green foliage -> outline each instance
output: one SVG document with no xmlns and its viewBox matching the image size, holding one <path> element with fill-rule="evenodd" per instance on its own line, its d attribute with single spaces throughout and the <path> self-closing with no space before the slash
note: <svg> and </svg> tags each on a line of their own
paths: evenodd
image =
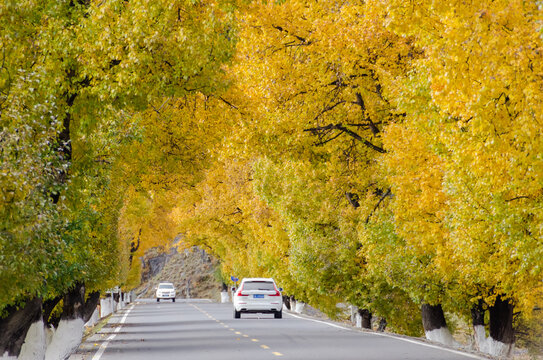
<svg viewBox="0 0 543 360">
<path fill-rule="evenodd" d="M 0 216 L 0 311 L 22 299 L 35 296 L 50 297 L 61 295 L 77 281 L 86 283 L 88 289 L 103 289 L 126 281 L 130 265 L 128 261 L 130 239 L 122 236 L 119 221 L 129 190 L 139 183 L 140 178 L 122 178 L 123 171 L 133 165 L 149 168 L 129 157 L 139 157 L 145 148 L 120 156 L 141 138 L 141 112 L 167 96 L 183 96 L 188 94 L 217 92 L 227 85 L 221 67 L 231 56 L 235 39 L 231 5 L 220 2 L 128 2 L 114 0 L 105 2 L 45 1 L 4 2 L 0 6 L 1 42 L 0 93 L 1 190 Z M 154 130 L 156 125 L 173 126 L 154 116 L 145 126 Z M 171 167 L 178 158 L 173 157 L 163 164 L 171 176 L 180 167 Z M 164 138 L 177 146 L 187 139 L 174 136 Z M 162 128 L 156 135 L 164 137 L 169 129 Z M 144 182 L 144 193 L 150 189 Z"/>
<path fill-rule="evenodd" d="M 543 332 L 543 313 L 540 307 L 536 307 L 532 312 L 520 314 L 515 321 L 515 328 L 517 332 L 517 338 L 516 343 L 518 344 L 519 348 L 528 349 L 529 353 L 535 358 L 543 352 L 543 338 L 540 336 Z"/>
</svg>

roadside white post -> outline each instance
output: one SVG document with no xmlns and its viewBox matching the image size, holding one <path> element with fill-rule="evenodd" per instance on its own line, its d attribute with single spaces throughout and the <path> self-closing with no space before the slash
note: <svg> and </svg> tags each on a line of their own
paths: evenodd
<svg viewBox="0 0 543 360">
<path fill-rule="evenodd" d="M 100 314 L 100 318 L 106 317 L 107 316 L 112 313 L 112 304 L 111 299 L 106 297 L 107 298 L 100 299 L 100 307 L 101 309 Z"/>
</svg>

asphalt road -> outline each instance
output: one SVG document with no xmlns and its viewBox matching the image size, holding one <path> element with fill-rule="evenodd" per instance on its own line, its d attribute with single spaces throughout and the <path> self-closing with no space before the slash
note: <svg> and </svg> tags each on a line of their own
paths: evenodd
<svg viewBox="0 0 543 360">
<path fill-rule="evenodd" d="M 70 360 L 106 360 L 135 359 L 156 360 L 160 359 L 223 360 L 233 359 L 238 360 L 294 359 L 298 360 L 333 359 L 355 359 L 359 360 L 380 359 L 439 359 L 448 360 L 479 358 L 473 355 L 444 349 L 414 340 L 365 332 L 331 323 L 299 317 L 284 312 L 283 319 L 274 319 L 272 314 L 242 314 L 242 319 L 233 319 L 232 304 L 221 304 L 195 300 L 187 301 L 179 300 L 174 303 L 167 301 L 139 300 L 111 318 L 108 324 L 99 332 L 82 344 Z"/>
</svg>

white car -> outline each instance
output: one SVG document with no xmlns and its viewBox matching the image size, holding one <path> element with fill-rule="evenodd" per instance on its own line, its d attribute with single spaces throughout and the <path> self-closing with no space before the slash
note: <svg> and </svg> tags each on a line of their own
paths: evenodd
<svg viewBox="0 0 543 360">
<path fill-rule="evenodd" d="M 271 278 L 244 278 L 241 282 L 239 288 L 235 291 L 233 296 L 234 314 L 234 318 L 240 318 L 242 313 L 273 313 L 275 318 L 279 319 L 282 318 L 282 289 L 277 287 L 273 279 Z"/>
<path fill-rule="evenodd" d="M 160 302 L 160 299 L 171 299 L 173 303 L 174 301 L 175 303 L 176 292 L 173 283 L 167 282 L 161 282 L 156 289 L 156 298 L 157 302 Z"/>
</svg>

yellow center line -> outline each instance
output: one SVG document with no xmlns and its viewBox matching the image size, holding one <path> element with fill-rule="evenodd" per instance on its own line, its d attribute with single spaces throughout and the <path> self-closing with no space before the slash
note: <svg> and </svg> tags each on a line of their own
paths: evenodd
<svg viewBox="0 0 543 360">
<path fill-rule="evenodd" d="M 193 307 L 201 312 L 206 315 L 209 319 L 214 320 L 218 323 L 229 329 L 230 331 L 234 331 L 236 335 L 241 335 L 246 338 L 249 338 L 249 335 L 243 334 L 241 332 L 237 331 L 236 332 L 234 328 L 230 328 L 227 324 L 219 320 L 214 318 L 212 315 L 196 306 L 192 304 L 191 304 Z M 259 346 L 263 349 L 268 350 L 271 348 L 268 346 L 263 344 Z M 272 354 L 279 357 L 279 356 L 283 356 L 283 354 L 279 352 L 272 352 Z M 251 341 L 254 342 L 258 342 L 261 340 L 252 337 Z M 241 338 L 236 338 L 237 341 L 241 340 Z"/>
</svg>

